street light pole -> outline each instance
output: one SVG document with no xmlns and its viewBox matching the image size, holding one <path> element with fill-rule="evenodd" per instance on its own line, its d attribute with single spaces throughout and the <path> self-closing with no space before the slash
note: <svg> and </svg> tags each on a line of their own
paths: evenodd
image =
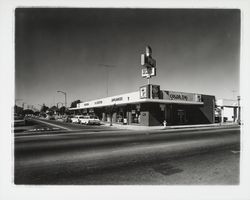
<svg viewBox="0 0 250 200">
<path fill-rule="evenodd" d="M 108 89 L 109 75 L 109 71 L 107 71 L 111 68 L 112 68 L 116 67 L 114 65 L 100 64 L 98 65 L 106 68 L 106 88 L 107 92 L 106 90 L 107 94 L 107 98 L 108 96 Z"/>
<path fill-rule="evenodd" d="M 241 123 L 241 107 L 240 103 L 241 97 L 239 96 L 237 96 L 238 106 L 238 117 L 237 121 L 240 126 Z"/>
<path fill-rule="evenodd" d="M 65 96 L 65 108 L 67 108 L 67 96 L 66 92 L 62 91 L 56 91 L 59 93 L 63 93 Z"/>
</svg>

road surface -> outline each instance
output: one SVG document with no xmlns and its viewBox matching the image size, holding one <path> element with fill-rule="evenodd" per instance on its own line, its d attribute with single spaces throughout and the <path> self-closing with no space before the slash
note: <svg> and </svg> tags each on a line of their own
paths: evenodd
<svg viewBox="0 0 250 200">
<path fill-rule="evenodd" d="M 129 131 L 110 129 L 103 130 L 99 132 L 86 130 L 73 132 L 53 134 L 49 134 L 27 135 L 15 137 L 15 183 L 18 184 L 239 184 L 239 166 L 240 132 L 239 128 L 228 128 L 226 129 L 218 129 L 165 131 Z"/>
</svg>

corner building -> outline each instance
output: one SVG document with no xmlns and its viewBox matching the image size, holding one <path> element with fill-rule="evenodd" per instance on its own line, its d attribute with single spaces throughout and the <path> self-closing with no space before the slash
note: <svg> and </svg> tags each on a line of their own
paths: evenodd
<svg viewBox="0 0 250 200">
<path fill-rule="evenodd" d="M 215 96 L 201 94 L 180 92 L 173 91 L 161 90 L 159 85 L 154 85 L 151 84 L 140 87 L 138 91 L 104 98 L 81 103 L 77 104 L 77 107 L 69 109 L 75 114 L 81 114 L 85 115 L 89 114 L 93 114 L 99 117 L 102 121 L 115 123 L 128 124 L 136 124 L 146 126 L 156 126 L 163 125 L 164 120 L 167 126 L 172 125 L 207 124 L 214 123 Z"/>
</svg>

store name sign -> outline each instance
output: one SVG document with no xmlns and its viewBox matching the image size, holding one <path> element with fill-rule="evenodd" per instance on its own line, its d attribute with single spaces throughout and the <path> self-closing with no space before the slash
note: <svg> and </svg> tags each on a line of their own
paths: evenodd
<svg viewBox="0 0 250 200">
<path fill-rule="evenodd" d="M 181 100 L 188 101 L 188 96 L 180 94 L 171 94 L 169 95 L 171 100 Z"/>
<path fill-rule="evenodd" d="M 116 98 L 112 98 L 111 101 L 113 102 L 116 101 L 114 102 L 118 101 L 122 101 L 123 99 L 123 97 L 118 97 Z"/>
<path fill-rule="evenodd" d="M 122 95 L 117 96 L 102 98 L 104 99 L 97 99 L 92 101 L 84 102 L 78 104 L 78 108 L 81 109 L 91 108 L 98 107 L 108 106 L 116 104 L 121 104 L 135 101 L 139 99 L 139 97 L 138 92 L 131 92 L 133 93 L 129 93 Z"/>
<path fill-rule="evenodd" d="M 100 100 L 101 101 L 97 101 L 93 104 L 100 104 L 104 103 Z"/>
<path fill-rule="evenodd" d="M 189 93 L 178 92 L 170 91 L 162 91 L 163 93 L 163 99 L 180 101 L 201 101 L 196 98 L 197 94 Z"/>
</svg>

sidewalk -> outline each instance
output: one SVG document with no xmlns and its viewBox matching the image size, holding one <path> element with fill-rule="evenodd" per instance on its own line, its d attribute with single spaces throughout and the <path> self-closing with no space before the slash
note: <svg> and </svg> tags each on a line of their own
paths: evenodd
<svg viewBox="0 0 250 200">
<path fill-rule="evenodd" d="M 114 123 L 110 126 L 110 123 L 101 122 L 104 123 L 104 126 L 110 127 L 122 129 L 131 130 L 166 130 L 179 129 L 196 128 L 225 128 L 234 127 L 238 127 L 240 126 L 236 123 L 224 123 L 220 124 L 220 123 L 211 124 L 207 124 L 189 125 L 184 125 L 166 126 L 167 127 L 161 126 L 149 126 L 131 125 L 125 125 Z"/>
</svg>

